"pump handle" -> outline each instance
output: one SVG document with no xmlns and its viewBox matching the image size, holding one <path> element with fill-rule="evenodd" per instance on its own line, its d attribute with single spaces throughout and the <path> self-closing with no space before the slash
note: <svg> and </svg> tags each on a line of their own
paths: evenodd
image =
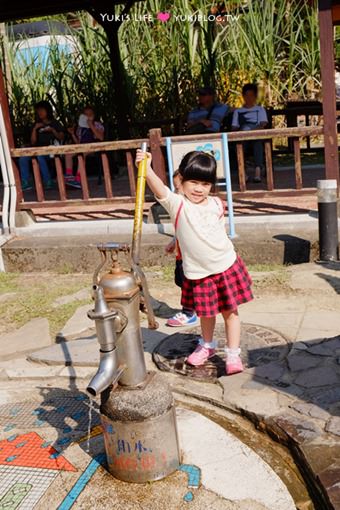
<svg viewBox="0 0 340 510">
<path fill-rule="evenodd" d="M 130 251 L 130 247 L 128 244 L 124 243 L 109 242 L 107 243 L 102 243 L 97 245 L 98 250 L 101 251 L 117 251 L 128 252 Z"/>
</svg>

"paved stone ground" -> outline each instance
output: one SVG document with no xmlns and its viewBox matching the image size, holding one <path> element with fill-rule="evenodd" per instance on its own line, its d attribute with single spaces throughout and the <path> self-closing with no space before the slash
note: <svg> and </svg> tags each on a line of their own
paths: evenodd
<svg viewBox="0 0 340 510">
<path fill-rule="evenodd" d="M 178 398 L 192 397 L 205 406 L 212 405 L 244 415 L 259 428 L 290 448 L 307 481 L 317 509 L 340 508 L 340 364 L 340 305 L 339 298 L 340 266 L 336 264 L 321 265 L 307 264 L 288 268 L 283 278 L 282 272 L 253 274 L 257 284 L 256 300 L 240 308 L 243 329 L 245 362 L 249 364 L 244 373 L 228 377 L 213 370 L 204 381 L 170 372 L 164 372 Z M 86 468 L 88 461 L 82 448 L 62 440 L 79 440 L 79 435 L 86 436 L 86 415 L 81 414 L 80 403 L 74 398 L 93 372 L 98 352 L 96 342 L 87 329 L 81 326 L 79 332 L 87 330 L 82 339 L 61 343 L 32 354 L 29 361 L 24 357 L 0 363 L 0 402 L 3 406 L 2 438 L 15 440 L 15 422 L 22 402 L 35 403 L 33 410 L 40 410 L 42 400 L 49 406 L 49 414 L 58 427 L 45 421 L 42 416 L 24 413 L 25 431 L 35 432 L 44 441 L 51 441 L 57 453 L 63 452 L 63 445 L 73 449 L 65 453 L 64 468 L 52 483 L 65 493 L 73 486 L 72 470 L 67 461 L 73 466 L 79 456 L 79 466 Z M 148 366 L 153 369 L 152 353 L 173 333 L 177 351 L 175 357 L 184 357 L 179 347 L 195 340 L 198 331 L 172 331 L 165 327 L 165 318 L 161 318 L 159 331 L 149 331 L 142 327 Z M 178 307 L 179 293 L 172 285 L 162 283 L 156 275 L 150 275 L 150 286 L 157 301 L 157 315 L 167 317 Z M 233 508 L 228 502 L 209 498 L 217 498 L 211 493 L 202 495 L 202 505 L 191 508 Z M 100 481 L 104 488 L 98 508 L 106 508 L 105 497 L 114 497 L 107 492 L 106 474 L 99 467 L 92 481 Z M 94 508 L 94 496 L 89 489 L 87 493 L 89 499 L 80 499 L 77 508 Z M 65 404 L 57 399 L 68 398 L 72 403 L 68 420 L 59 417 Z M 222 347 L 223 329 L 219 321 L 216 333 Z M 163 508 L 155 498 L 149 509 Z M 252 502 L 234 508 L 257 508 Z M 296 508 L 313 508 L 305 500 Z M 66 387 L 64 395 L 54 391 L 62 385 Z M 42 397 L 37 388 L 44 387 L 48 394 Z M 165 494 L 166 486 L 160 485 L 160 493 Z M 176 486 L 179 474 L 171 478 Z M 180 335 L 185 335 L 183 344 L 179 343 Z M 31 439 L 39 443 L 40 439 L 35 436 Z M 194 505 L 199 505 L 199 497 L 195 499 Z M 21 438 L 19 444 L 31 438 Z M 147 508 L 141 505 L 130 508 Z M 93 438 L 93 445 L 100 439 Z M 224 367 L 219 360 L 220 371 Z M 150 491 L 150 499 L 156 495 Z M 183 493 L 178 501 L 183 501 Z"/>
</svg>

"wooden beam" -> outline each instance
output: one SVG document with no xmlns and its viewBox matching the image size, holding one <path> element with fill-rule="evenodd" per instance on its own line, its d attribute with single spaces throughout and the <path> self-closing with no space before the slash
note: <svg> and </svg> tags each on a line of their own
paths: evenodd
<svg viewBox="0 0 340 510">
<path fill-rule="evenodd" d="M 4 77 L 0 63 L 0 103 L 4 119 L 5 127 L 7 138 L 8 144 L 11 151 L 15 148 L 14 139 L 11 121 L 9 110 L 9 106 L 5 88 Z M 23 196 L 20 177 L 17 165 L 13 163 L 13 170 L 17 192 L 17 209 L 18 207 L 18 203 L 23 200 Z"/>
<path fill-rule="evenodd" d="M 340 5 L 333 5 L 332 8 L 332 16 L 333 24 L 336 25 L 340 24 Z"/>
<path fill-rule="evenodd" d="M 334 60 L 334 43 L 332 13 L 332 0 L 318 0 L 319 12 L 320 50 L 320 51 L 323 105 L 324 127 L 325 166 L 326 179 L 336 179 L 339 186 L 339 168 L 336 117 L 336 103 L 335 82 L 334 73 L 335 69 Z"/>
</svg>

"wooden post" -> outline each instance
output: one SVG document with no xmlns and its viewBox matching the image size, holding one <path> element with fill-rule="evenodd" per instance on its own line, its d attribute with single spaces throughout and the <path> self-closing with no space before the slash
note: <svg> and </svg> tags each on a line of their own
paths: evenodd
<svg viewBox="0 0 340 510">
<path fill-rule="evenodd" d="M 266 165 L 267 179 L 267 189 L 271 192 L 274 188 L 273 170 L 272 151 L 272 144 L 271 140 L 264 142 L 265 156 Z"/>
<path fill-rule="evenodd" d="M 89 197 L 89 192 L 85 163 L 85 156 L 82 154 L 78 154 L 78 165 L 80 176 L 82 191 L 83 199 L 88 201 Z"/>
<path fill-rule="evenodd" d="M 42 183 L 40 169 L 37 158 L 32 158 L 32 162 L 33 172 L 35 184 L 36 193 L 38 202 L 43 202 L 45 201 L 44 190 Z"/>
<path fill-rule="evenodd" d="M 128 172 L 129 181 L 130 191 L 131 196 L 134 197 L 136 196 L 136 183 L 135 168 L 133 159 L 131 151 L 126 151 L 126 157 Z"/>
<path fill-rule="evenodd" d="M 66 201 L 67 198 L 66 193 L 65 181 L 64 177 L 62 164 L 59 156 L 55 156 L 55 162 L 57 177 L 58 186 L 60 199 L 62 201 Z"/>
<path fill-rule="evenodd" d="M 301 159 L 300 140 L 298 137 L 294 137 L 293 140 L 294 154 L 294 158 L 296 189 L 298 190 L 302 189 L 302 172 Z"/>
<path fill-rule="evenodd" d="M 238 169 L 239 181 L 240 191 L 242 192 L 246 191 L 246 177 L 245 168 L 244 153 L 242 141 L 238 143 L 236 143 L 236 149 L 237 157 Z"/>
<path fill-rule="evenodd" d="M 334 53 L 334 42 L 332 12 L 332 0 L 318 0 L 319 12 L 320 50 L 322 87 L 322 99 L 324 122 L 324 141 L 325 163 L 325 174 L 327 179 L 337 179 L 339 189 L 339 173 L 338 150 L 337 136 L 336 113 L 336 106 Z"/>
<path fill-rule="evenodd" d="M 102 153 L 101 156 L 103 171 L 105 187 L 106 195 L 107 198 L 113 198 L 112 186 L 111 177 L 110 167 L 107 155 L 106 153 Z"/>
<path fill-rule="evenodd" d="M 6 94 L 3 74 L 2 69 L 0 64 L 0 104 L 2 109 L 4 120 L 7 137 L 8 143 L 10 149 L 14 149 L 14 138 L 12 128 L 10 115 L 9 110 L 8 100 Z M 21 181 L 17 165 L 13 163 L 13 169 L 16 187 L 17 189 L 17 210 L 18 208 L 18 204 L 23 201 L 23 194 L 21 185 Z"/>
<path fill-rule="evenodd" d="M 149 131 L 150 149 L 152 155 L 153 167 L 155 172 L 162 180 L 166 185 L 167 181 L 164 158 L 163 155 L 161 145 L 161 140 L 162 134 L 161 129 L 152 129 Z"/>
</svg>

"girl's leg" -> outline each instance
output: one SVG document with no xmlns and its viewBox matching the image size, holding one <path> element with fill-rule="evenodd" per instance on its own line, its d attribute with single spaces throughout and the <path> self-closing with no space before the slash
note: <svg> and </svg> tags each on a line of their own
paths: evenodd
<svg viewBox="0 0 340 510">
<path fill-rule="evenodd" d="M 202 338 L 199 343 L 194 352 L 187 358 L 187 362 L 194 366 L 200 366 L 204 364 L 207 360 L 215 354 L 215 349 L 216 345 L 213 341 L 213 335 L 215 326 L 216 318 L 214 317 L 200 317 L 202 333 Z"/>
<path fill-rule="evenodd" d="M 28 183 L 28 182 L 30 178 L 30 167 L 31 157 L 29 156 L 23 156 L 19 158 L 19 165 L 21 178 L 23 182 Z"/>
<path fill-rule="evenodd" d="M 243 365 L 240 356 L 240 321 L 237 309 L 231 311 L 226 311 L 222 313 L 225 322 L 226 336 L 226 371 L 227 375 L 230 375 L 244 371 L 243 370 Z"/>
<path fill-rule="evenodd" d="M 44 184 L 47 184 L 51 179 L 50 172 L 48 164 L 49 158 L 49 156 L 37 156 L 37 158 L 39 165 L 40 171 L 42 178 Z"/>
<path fill-rule="evenodd" d="M 200 317 L 201 326 L 202 334 L 203 341 L 209 343 L 213 341 L 213 335 L 215 327 L 216 321 L 216 317 Z"/>
<path fill-rule="evenodd" d="M 67 179 L 72 180 L 73 178 L 73 154 L 66 154 L 65 157 L 65 175 Z"/>
<path fill-rule="evenodd" d="M 228 348 L 233 349 L 238 349 L 240 345 L 240 332 L 241 328 L 239 316 L 237 310 L 233 310 L 227 311 L 222 312 L 225 324 L 226 334 L 226 344 Z"/>
</svg>

